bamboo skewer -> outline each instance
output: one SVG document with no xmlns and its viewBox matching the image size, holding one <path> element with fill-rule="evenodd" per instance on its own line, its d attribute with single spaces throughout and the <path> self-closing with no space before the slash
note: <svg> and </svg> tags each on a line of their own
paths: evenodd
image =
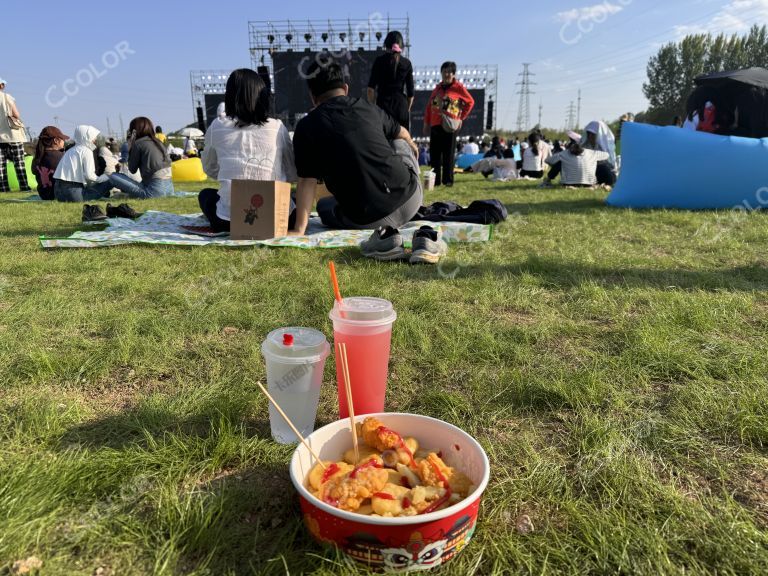
<svg viewBox="0 0 768 576">
<path fill-rule="evenodd" d="M 340 343 L 339 346 L 346 394 L 352 433 L 355 458 L 356 465 L 359 461 L 359 446 L 355 418 L 354 408 L 352 395 L 350 374 L 346 347 L 346 343 Z"/>
<path fill-rule="evenodd" d="M 273 398 L 262 384 L 261 382 L 257 381 L 257 384 L 265 395 L 299 439 L 324 470 L 326 470 L 326 467 L 320 458 L 310 446 L 282 409 Z"/>
</svg>

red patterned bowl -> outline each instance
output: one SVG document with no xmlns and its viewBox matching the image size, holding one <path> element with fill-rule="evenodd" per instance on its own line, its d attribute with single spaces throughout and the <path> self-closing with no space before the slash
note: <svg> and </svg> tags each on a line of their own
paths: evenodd
<svg viewBox="0 0 768 576">
<path fill-rule="evenodd" d="M 418 516 L 398 518 L 371 517 L 339 510 L 317 499 L 306 487 L 306 480 L 311 469 L 316 463 L 307 449 L 300 443 L 293 455 L 290 466 L 291 479 L 299 494 L 305 524 L 314 538 L 320 542 L 337 546 L 352 558 L 373 568 L 393 572 L 404 572 L 429 569 L 446 563 L 462 550 L 469 542 L 475 530 L 480 500 L 489 480 L 490 466 L 487 456 L 479 443 L 461 429 L 440 420 L 413 414 L 384 413 L 372 415 L 403 436 L 411 436 L 417 439 L 422 447 L 441 452 L 446 464 L 458 468 L 472 480 L 477 489 L 465 499 L 446 509 Z M 353 444 L 349 420 L 341 420 L 319 429 L 308 437 L 308 442 L 323 460 L 338 461 Z M 357 420 L 362 421 L 366 416 L 358 416 Z"/>
</svg>

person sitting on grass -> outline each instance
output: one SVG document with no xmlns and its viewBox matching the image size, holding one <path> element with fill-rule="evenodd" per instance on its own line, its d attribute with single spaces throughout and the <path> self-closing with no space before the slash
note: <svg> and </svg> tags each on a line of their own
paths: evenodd
<svg viewBox="0 0 768 576">
<path fill-rule="evenodd" d="M 598 184 L 612 186 L 616 183 L 616 167 L 617 163 L 616 154 L 616 143 L 614 135 L 608 126 L 603 121 L 593 121 L 588 124 L 586 128 L 586 134 L 580 145 L 585 149 L 607 152 L 609 156 L 607 160 L 599 163 L 597 167 L 596 177 Z"/>
<path fill-rule="evenodd" d="M 112 185 L 106 176 L 99 177 L 96 173 L 94 157 L 95 143 L 100 132 L 94 127 L 87 125 L 76 126 L 74 133 L 75 146 L 67 150 L 59 162 L 54 175 L 54 195 L 56 200 L 60 202 L 82 202 L 101 198 L 109 196 Z"/>
<path fill-rule="evenodd" d="M 529 146 L 525 151 L 523 155 L 523 165 L 520 174 L 521 178 L 541 179 L 544 175 L 545 164 L 547 159 L 551 154 L 551 150 L 548 144 L 542 140 L 538 133 L 531 133 L 528 139 Z"/>
<path fill-rule="evenodd" d="M 561 185 L 577 187 L 594 187 L 597 183 L 596 173 L 598 163 L 609 159 L 609 153 L 583 148 L 579 142 L 573 142 L 569 148 L 563 152 L 550 156 L 545 162 L 553 166 L 560 163 L 562 171 L 561 178 Z"/>
<path fill-rule="evenodd" d="M 206 133 L 202 160 L 205 173 L 210 177 L 219 180 L 220 186 L 218 191 L 210 188 L 202 190 L 198 197 L 200 207 L 215 232 L 230 231 L 231 209 L 231 180 L 244 179 L 293 182 L 297 180 L 292 144 L 288 130 L 280 120 L 269 118 L 270 104 L 270 92 L 261 78 L 254 70 L 240 69 L 233 71 L 227 82 L 225 97 L 226 109 L 231 115 L 215 119 Z"/>
<path fill-rule="evenodd" d="M 423 195 L 417 158 L 418 150 L 409 132 L 385 112 L 365 99 L 351 97 L 340 66 L 333 62 L 320 64 L 314 61 L 307 70 L 308 84 L 314 108 L 297 125 L 293 140 L 298 178 L 296 220 L 291 235 L 303 235 L 306 230 L 318 180 L 323 181 L 332 196 L 319 200 L 317 209 L 325 226 L 342 229 L 374 229 L 387 226 L 397 228 L 409 222 L 421 206 Z"/>
<path fill-rule="evenodd" d="M 151 120 L 145 117 L 137 117 L 132 120 L 129 126 L 129 152 L 127 170 L 133 173 L 139 171 L 141 176 L 141 182 L 137 182 L 124 173 L 113 173 L 108 177 L 113 186 L 126 193 L 132 198 L 143 199 L 167 196 L 173 194 L 174 189 L 172 181 L 171 161 L 164 146 L 155 136 L 155 130 Z"/>
<path fill-rule="evenodd" d="M 542 188 L 552 187 L 552 183 L 560 174 L 562 169 L 562 165 L 560 161 L 552 163 L 546 162 L 551 165 L 549 173 L 544 179 L 540 186 Z M 581 136 L 578 132 L 572 131 L 568 131 L 567 134 L 569 138 L 568 142 L 560 150 L 553 153 L 553 156 L 568 150 L 573 144 L 580 142 Z"/>
<path fill-rule="evenodd" d="M 54 126 L 46 126 L 39 135 L 32 163 L 32 171 L 36 177 L 38 194 L 42 200 L 50 201 L 55 199 L 54 190 L 54 181 L 53 176 L 64 154 L 64 146 L 69 137 L 62 133 L 60 129 Z"/>
</svg>

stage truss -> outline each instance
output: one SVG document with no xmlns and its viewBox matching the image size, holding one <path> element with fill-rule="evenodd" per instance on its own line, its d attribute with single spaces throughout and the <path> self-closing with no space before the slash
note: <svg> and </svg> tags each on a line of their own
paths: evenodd
<svg viewBox="0 0 768 576">
<path fill-rule="evenodd" d="M 190 81 L 193 106 L 193 118 L 196 118 L 196 110 L 199 105 L 204 108 L 204 98 L 206 94 L 225 94 L 227 80 L 232 70 L 218 69 L 220 70 L 196 70 L 190 72 Z"/>
<path fill-rule="evenodd" d="M 403 35 L 404 40 L 403 53 L 408 57 L 410 46 L 410 18 L 391 18 L 375 12 L 366 19 L 350 20 L 314 20 L 252 21 L 248 22 L 249 32 L 249 45 L 252 67 L 267 66 L 273 72 L 271 53 L 285 51 L 302 51 L 319 52 L 325 50 L 336 52 L 343 50 L 370 50 L 383 49 L 383 43 L 388 31 L 399 30 Z"/>
</svg>

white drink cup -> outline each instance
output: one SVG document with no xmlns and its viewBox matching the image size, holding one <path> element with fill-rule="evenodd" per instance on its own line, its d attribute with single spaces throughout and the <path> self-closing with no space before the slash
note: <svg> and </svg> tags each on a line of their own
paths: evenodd
<svg viewBox="0 0 768 576">
<path fill-rule="evenodd" d="M 262 344 L 262 351 L 266 364 L 268 391 L 305 438 L 313 432 L 317 412 L 325 362 L 330 352 L 330 347 L 324 335 L 317 330 L 306 328 L 283 328 L 271 332 Z M 276 442 L 283 444 L 291 444 L 299 441 L 280 413 L 269 403 L 269 413 L 271 432 Z"/>
</svg>

